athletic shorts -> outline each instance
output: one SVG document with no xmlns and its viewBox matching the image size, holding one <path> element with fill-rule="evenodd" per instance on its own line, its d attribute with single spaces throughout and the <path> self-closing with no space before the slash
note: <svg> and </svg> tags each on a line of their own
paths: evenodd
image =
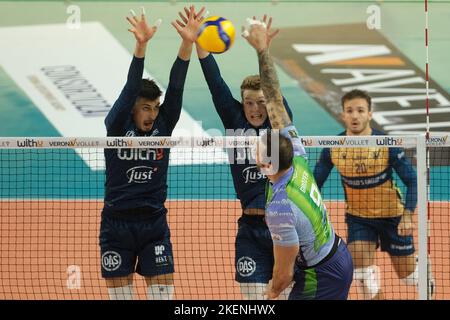
<svg viewBox="0 0 450 320">
<path fill-rule="evenodd" d="M 235 265 L 236 269 L 235 280 L 240 283 L 268 283 L 272 276 L 274 260 L 273 253 L 273 244 L 270 232 L 267 226 L 263 216 L 255 216 L 243 214 L 238 221 L 238 229 L 235 244 Z"/>
<path fill-rule="evenodd" d="M 170 274 L 174 272 L 174 265 L 170 232 L 166 218 L 167 210 L 163 209 L 158 213 L 144 216 L 140 213 L 133 216 L 133 212 L 127 213 L 129 217 L 121 213 L 120 217 L 113 214 L 102 212 L 99 240 L 101 252 L 101 272 L 103 278 L 121 277 L 129 275 L 135 272 L 143 276 L 149 277 L 166 274 Z"/>
<path fill-rule="evenodd" d="M 398 234 L 398 227 L 401 217 L 385 218 L 363 218 L 346 213 L 346 221 L 348 229 L 348 243 L 356 241 L 366 241 L 375 242 L 378 248 L 381 244 L 381 251 L 385 251 L 394 256 L 408 256 L 414 253 L 415 251 L 413 236 L 402 236 Z"/>
<path fill-rule="evenodd" d="M 353 264 L 350 252 L 342 239 L 337 238 L 335 244 L 335 251 L 330 256 L 325 258 L 325 261 L 313 267 L 307 268 L 297 268 L 294 274 L 295 284 L 289 296 L 289 300 L 346 300 L 349 292 L 353 277 Z"/>
</svg>

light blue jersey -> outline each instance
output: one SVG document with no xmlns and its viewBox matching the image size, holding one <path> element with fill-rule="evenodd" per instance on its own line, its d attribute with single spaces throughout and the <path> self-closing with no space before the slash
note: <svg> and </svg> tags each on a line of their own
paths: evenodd
<svg viewBox="0 0 450 320">
<path fill-rule="evenodd" d="M 335 234 L 327 215 L 327 212 L 318 188 L 307 162 L 305 149 L 295 127 L 292 125 L 280 131 L 282 135 L 290 139 L 293 145 L 294 153 L 293 165 L 278 181 L 269 187 L 268 194 L 268 201 L 266 211 L 266 221 L 270 231 L 275 245 L 286 246 L 299 245 L 300 249 L 297 264 L 304 267 L 316 265 L 329 254 L 334 244 Z"/>
</svg>

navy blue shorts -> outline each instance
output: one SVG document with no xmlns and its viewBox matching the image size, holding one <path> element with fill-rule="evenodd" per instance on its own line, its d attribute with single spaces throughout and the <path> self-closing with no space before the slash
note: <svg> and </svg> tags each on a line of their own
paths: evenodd
<svg viewBox="0 0 450 320">
<path fill-rule="evenodd" d="M 148 215 L 144 218 L 133 218 L 119 217 L 109 214 L 102 213 L 99 241 L 101 252 L 101 272 L 103 278 L 120 277 L 126 276 L 136 272 L 141 275 L 149 277 L 166 274 L 170 274 L 174 272 L 174 265 L 170 232 L 168 225 L 166 216 L 167 210 L 165 209 L 157 214 Z"/>
<path fill-rule="evenodd" d="M 236 271 L 235 280 L 240 283 L 268 283 L 272 276 L 274 260 L 273 253 L 273 244 L 270 232 L 267 226 L 263 216 L 244 215 L 238 219 L 238 229 L 235 244 L 235 263 Z"/>
<path fill-rule="evenodd" d="M 346 213 L 346 221 L 348 229 L 348 243 L 356 241 L 366 241 L 375 242 L 378 248 L 381 244 L 381 251 L 385 251 L 394 256 L 409 256 L 415 252 L 413 236 L 402 236 L 398 234 L 398 227 L 401 217 L 385 218 L 363 218 Z"/>
<path fill-rule="evenodd" d="M 334 254 L 326 261 L 314 267 L 303 269 L 297 268 L 294 275 L 295 284 L 289 296 L 289 300 L 346 300 L 348 295 L 353 278 L 353 264 L 350 252 L 342 239 L 341 239 Z"/>
</svg>

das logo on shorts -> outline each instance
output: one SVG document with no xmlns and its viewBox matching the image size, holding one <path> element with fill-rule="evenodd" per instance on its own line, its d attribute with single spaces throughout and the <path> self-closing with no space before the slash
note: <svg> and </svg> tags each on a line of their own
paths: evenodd
<svg viewBox="0 0 450 320">
<path fill-rule="evenodd" d="M 120 266 L 122 261 L 121 257 L 117 252 L 113 251 L 107 251 L 102 255 L 101 259 L 102 267 L 107 271 L 113 271 L 117 270 Z"/>
<path fill-rule="evenodd" d="M 250 276 L 255 272 L 256 268 L 256 263 L 252 258 L 245 256 L 240 258 L 237 262 L 237 270 L 241 276 L 246 277 Z"/>
</svg>

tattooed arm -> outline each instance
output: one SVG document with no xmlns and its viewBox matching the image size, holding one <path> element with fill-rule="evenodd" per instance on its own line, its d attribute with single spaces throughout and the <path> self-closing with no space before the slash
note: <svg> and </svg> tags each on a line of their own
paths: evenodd
<svg viewBox="0 0 450 320">
<path fill-rule="evenodd" d="M 263 20 L 250 25 L 250 29 L 246 32 L 243 33 L 243 35 L 252 47 L 257 51 L 261 81 L 261 87 L 264 93 L 266 100 L 266 106 L 270 122 L 273 129 L 283 129 L 291 124 L 291 120 L 287 112 L 283 103 L 283 98 L 281 93 L 279 81 L 273 61 L 269 54 L 269 47 L 272 40 L 279 30 L 272 32 L 270 30 L 272 18 L 270 18 L 266 28 L 265 24 L 267 20 L 267 16 L 264 16 Z M 258 20 L 253 20 L 254 22 Z"/>
<path fill-rule="evenodd" d="M 261 86 L 267 101 L 266 104 L 267 112 L 273 129 L 283 129 L 291 124 L 291 120 L 287 112 L 283 102 L 283 98 L 281 92 L 279 82 L 273 61 L 269 54 L 268 49 L 264 49 L 263 51 L 258 51 L 259 65 L 261 81 Z"/>
</svg>

